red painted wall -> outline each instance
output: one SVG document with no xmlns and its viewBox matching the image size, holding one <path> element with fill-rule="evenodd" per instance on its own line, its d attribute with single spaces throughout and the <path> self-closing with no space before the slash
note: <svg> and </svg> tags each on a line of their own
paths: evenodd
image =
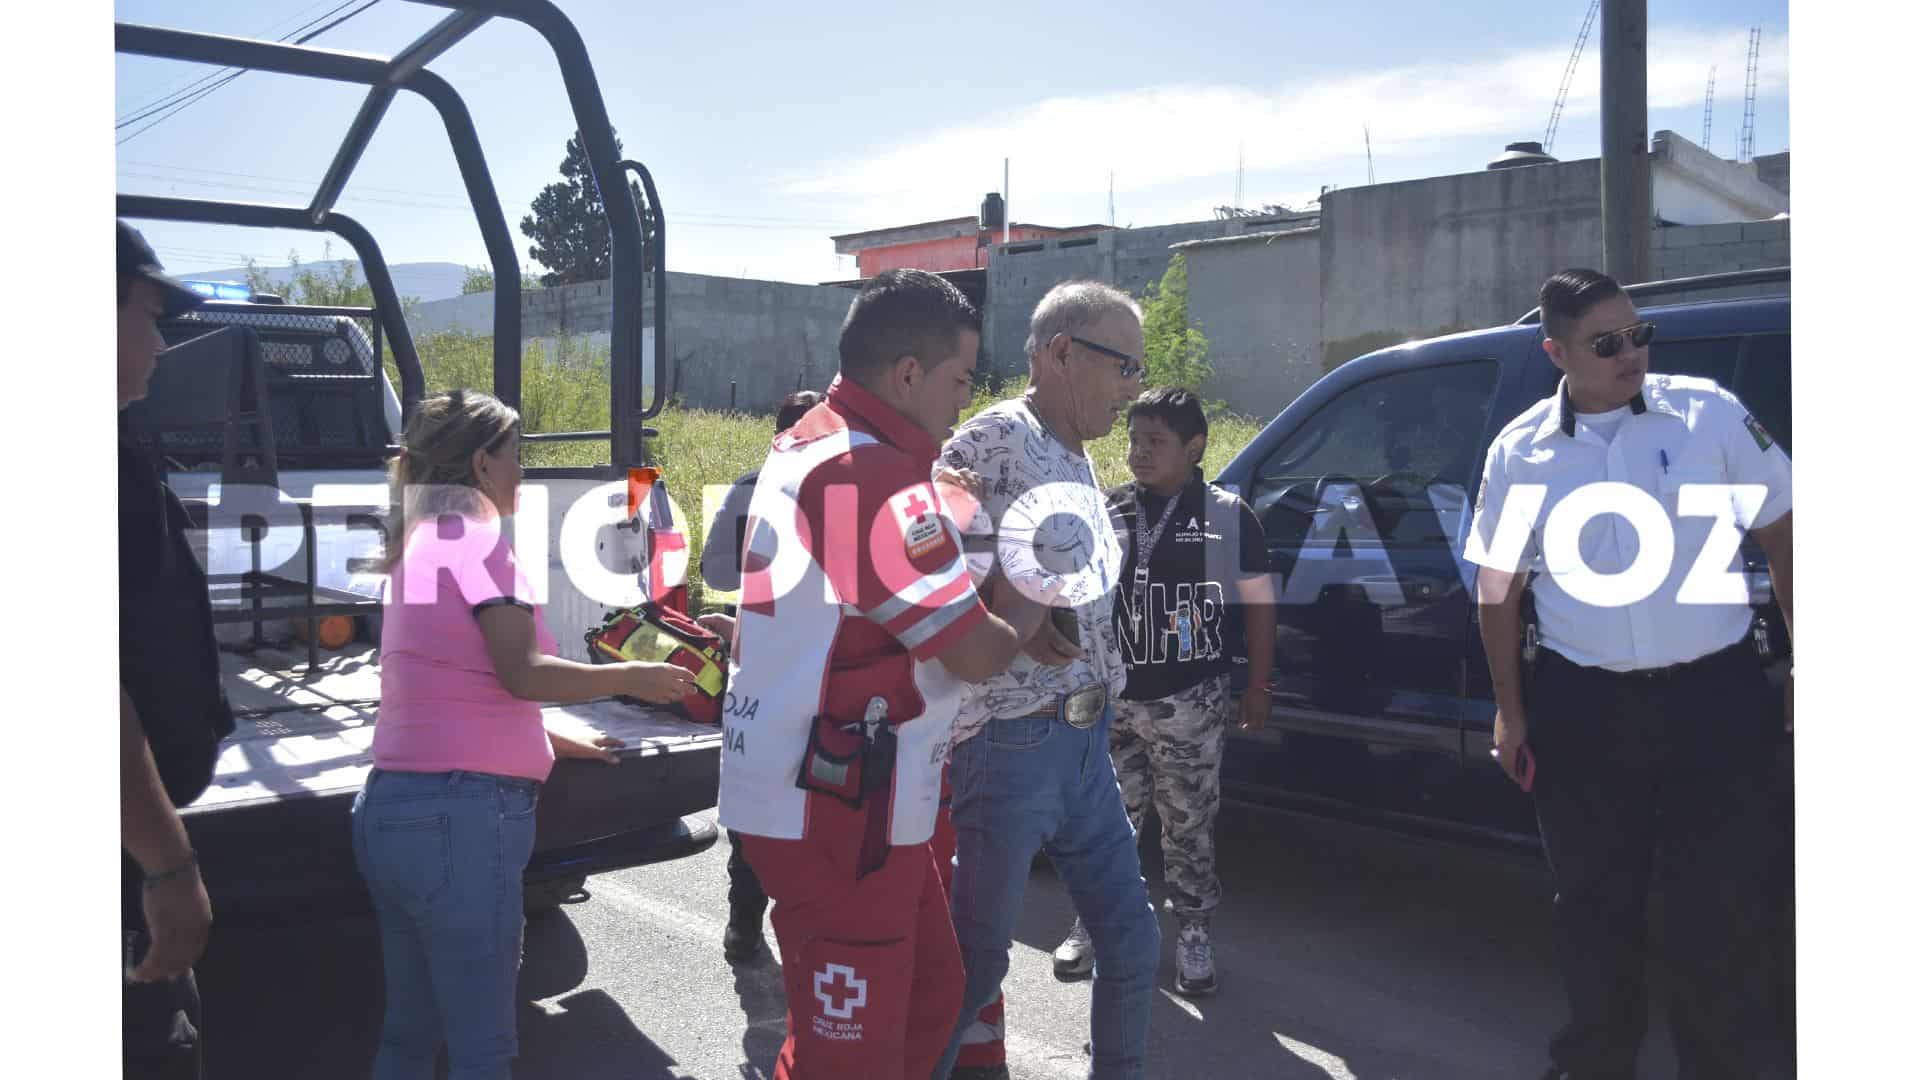
<svg viewBox="0 0 1920 1080">
<path fill-rule="evenodd" d="M 976 247 L 976 236 L 970 235 L 867 248 L 857 252 L 856 259 L 860 277 L 869 278 L 891 269 L 912 268 L 936 272 L 984 267 L 990 260 L 992 247 Z M 1015 225 L 1011 231 L 1013 242 L 1063 235 L 1062 231 Z M 1000 243 L 1000 230 L 994 230 L 990 238 L 992 243 Z"/>
</svg>

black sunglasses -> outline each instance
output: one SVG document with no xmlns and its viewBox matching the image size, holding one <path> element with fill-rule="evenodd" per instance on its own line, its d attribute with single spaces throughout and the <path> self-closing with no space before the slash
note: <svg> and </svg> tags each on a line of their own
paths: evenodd
<svg viewBox="0 0 1920 1080">
<path fill-rule="evenodd" d="M 1655 334 L 1655 323 L 1644 321 L 1631 326 L 1599 334 L 1591 339 L 1590 346 L 1595 355 L 1601 358 L 1609 358 L 1618 353 L 1624 342 L 1630 340 L 1634 347 L 1644 347 L 1651 342 Z"/>
<path fill-rule="evenodd" d="M 1124 352 L 1101 345 L 1072 335 L 1068 335 L 1070 341 L 1099 353 L 1123 361 L 1120 370 L 1121 377 L 1132 377 L 1141 373 L 1144 369 L 1138 358 Z"/>
</svg>

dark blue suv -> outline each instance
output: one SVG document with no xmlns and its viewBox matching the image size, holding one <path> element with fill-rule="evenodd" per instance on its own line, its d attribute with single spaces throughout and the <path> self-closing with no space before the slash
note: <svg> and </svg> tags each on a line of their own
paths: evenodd
<svg viewBox="0 0 1920 1080">
<path fill-rule="evenodd" d="M 1489 442 L 1514 416 L 1556 389 L 1559 374 L 1543 351 L 1533 315 L 1513 325 L 1407 344 L 1356 358 L 1321 379 L 1266 427 L 1215 479 L 1243 494 L 1266 528 L 1271 568 L 1281 576 L 1271 718 L 1265 731 L 1232 734 L 1223 765 L 1224 793 L 1238 800 L 1494 841 L 1538 844 L 1531 804 L 1490 759 L 1494 702 L 1474 604 L 1474 565 L 1463 559 L 1464 541 Z M 1658 324 L 1649 362 L 1653 371 L 1709 377 L 1735 393 L 1791 454 L 1790 304 L 1786 270 L 1630 287 L 1643 317 Z M 1754 601 L 1768 629 L 1775 679 L 1783 677 L 1788 645 L 1756 545 L 1742 550 Z M 1664 304 L 1655 297 L 1713 295 L 1715 289 L 1775 294 Z"/>
</svg>

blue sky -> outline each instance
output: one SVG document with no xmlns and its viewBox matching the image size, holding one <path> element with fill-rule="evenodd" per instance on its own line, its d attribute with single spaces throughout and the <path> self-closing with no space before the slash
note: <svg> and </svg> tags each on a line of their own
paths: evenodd
<svg viewBox="0 0 1920 1080">
<path fill-rule="evenodd" d="M 1202 219 L 1233 196 L 1237 160 L 1245 154 L 1244 203 L 1306 203 L 1325 185 L 1356 186 L 1368 180 L 1363 128 L 1371 128 L 1374 172 L 1381 182 L 1479 169 L 1509 141 L 1540 138 L 1588 0 L 1438 4 L 1396 0 L 1342 6 L 1237 2 L 916 5 L 889 12 L 770 2 L 658 5 L 609 0 L 561 0 L 583 34 L 626 151 L 652 168 L 672 224 L 670 269 L 809 282 L 853 275 L 851 260 L 833 255 L 832 234 L 974 213 L 983 194 L 1000 186 L 1002 157 L 1012 157 L 1011 203 L 1016 220 L 1062 225 L 1106 221 L 1110 170 L 1118 225 Z M 116 149 L 120 191 L 305 204 L 365 92 L 357 88 L 252 72 Z M 1712 149 L 1732 158 L 1740 130 L 1748 26 L 1763 28 L 1754 152 L 1789 148 L 1785 2 L 1650 2 L 1649 130 L 1670 129 L 1699 142 L 1707 71 L 1718 66 Z M 531 29 L 495 21 L 434 64 L 467 98 L 512 228 L 540 187 L 552 181 L 573 123 L 552 53 Z M 390 261 L 485 262 L 485 253 L 436 114 L 422 101 L 404 95 L 389 113 L 339 206 L 372 227 Z M 187 271 L 322 254 L 319 237 L 299 233 L 150 223 L 143 226 L 171 268 Z M 272 39 L 337 6 L 338 0 L 269 0 L 220 6 L 169 0 L 118 0 L 116 19 Z M 313 44 L 390 55 L 445 13 L 425 5 L 385 0 Z M 1582 57 L 1553 153 L 1565 159 L 1598 155 L 1599 28 Z M 124 117 L 213 69 L 140 58 L 116 58 L 116 118 Z"/>
</svg>

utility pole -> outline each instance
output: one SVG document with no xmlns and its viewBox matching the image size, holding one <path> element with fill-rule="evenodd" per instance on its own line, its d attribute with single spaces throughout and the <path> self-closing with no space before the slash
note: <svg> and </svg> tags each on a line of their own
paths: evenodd
<svg viewBox="0 0 1920 1080">
<path fill-rule="evenodd" d="M 1624 285 L 1648 280 L 1651 276 L 1651 179 L 1647 125 L 1647 0 L 1602 0 L 1601 120 L 1602 124 L 1602 257 L 1605 271 Z"/>
</svg>

